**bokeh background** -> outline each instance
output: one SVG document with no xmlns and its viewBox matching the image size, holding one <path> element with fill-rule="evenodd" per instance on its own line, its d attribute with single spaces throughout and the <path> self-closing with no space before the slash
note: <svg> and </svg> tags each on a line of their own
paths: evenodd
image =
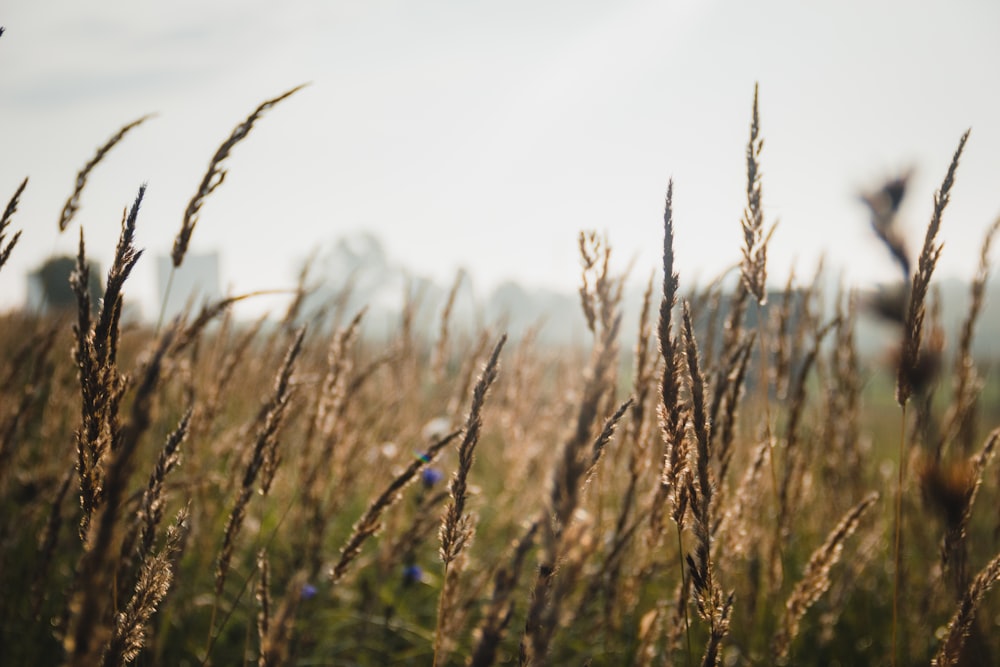
<svg viewBox="0 0 1000 667">
<path fill-rule="evenodd" d="M 271 111 L 233 152 L 226 182 L 206 203 L 192 241 L 192 252 L 218 253 L 221 288 L 233 292 L 290 287 L 304 258 L 364 231 L 379 240 L 389 263 L 445 286 L 464 267 L 481 294 L 512 278 L 525 286 L 572 291 L 578 282 L 577 232 L 587 227 L 607 231 L 621 261 L 634 260 L 641 280 L 658 266 L 663 194 L 669 177 L 675 180 L 677 266 L 685 279 L 706 281 L 738 260 L 748 131 L 754 82 L 760 82 L 765 210 L 780 225 L 770 247 L 770 273 L 781 282 L 792 265 L 808 277 L 822 254 L 832 272 L 857 285 L 897 277 L 884 249 L 874 241 L 858 193 L 903 170 L 915 168 L 903 213 L 917 247 L 931 210 L 932 197 L 964 129 L 973 128 L 940 237 L 946 242 L 938 276 L 970 276 L 984 231 L 1000 210 L 1000 38 L 1000 4 L 983 0 L 940 2 L 867 2 L 580 0 L 481 2 L 450 0 L 139 2 L 6 1 L 0 11 L 0 189 L 5 202 L 26 175 L 31 178 L 13 227 L 25 232 L 7 267 L 0 308 L 14 308 L 25 299 L 25 275 L 53 253 L 73 254 L 82 224 L 91 254 L 107 268 L 123 210 L 143 181 L 150 185 L 139 223 L 138 243 L 148 251 L 129 284 L 129 296 L 148 315 L 157 311 L 156 256 L 168 254 L 187 204 L 219 143 L 261 102 L 305 81 L 312 84 Z M 92 173 L 75 223 L 61 235 L 56 222 L 80 168 L 120 126 L 148 112 L 159 115 L 133 131 Z M 265 298 L 242 307 L 273 308 Z"/>
</svg>

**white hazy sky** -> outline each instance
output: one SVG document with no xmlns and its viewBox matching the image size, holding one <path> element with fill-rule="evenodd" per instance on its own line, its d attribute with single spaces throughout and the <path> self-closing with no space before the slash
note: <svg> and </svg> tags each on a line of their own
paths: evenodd
<svg viewBox="0 0 1000 667">
<path fill-rule="evenodd" d="M 369 229 L 381 237 L 393 259 L 446 284 L 459 266 L 471 269 L 480 292 L 509 277 L 530 285 L 573 289 L 578 279 L 577 232 L 582 228 L 606 230 L 622 263 L 635 256 L 639 280 L 658 265 L 662 238 L 662 201 L 668 177 L 675 180 L 676 245 L 682 282 L 710 278 L 739 258 L 746 146 L 754 81 L 760 81 L 765 206 L 768 220 L 781 219 L 769 256 L 771 275 L 779 279 L 794 262 L 800 274 L 810 274 L 820 254 L 857 282 L 894 277 L 892 264 L 870 233 L 857 192 L 912 165 L 917 171 L 904 207 L 917 246 L 930 215 L 932 197 L 964 129 L 973 129 L 943 227 L 942 274 L 970 275 L 983 233 L 1000 209 L 1000 8 L 994 0 L 839 2 L 672 0 L 449 0 L 149 1 L 4 0 L 0 19 L 0 193 L 4 204 L 24 177 L 31 177 L 13 226 L 25 234 L 0 278 L 0 309 L 23 300 L 23 274 L 53 252 L 72 253 L 82 224 L 90 252 L 107 269 L 124 208 L 144 181 L 150 185 L 138 226 L 139 245 L 150 254 L 138 266 L 128 294 L 153 310 L 155 255 L 168 253 L 185 209 L 216 148 L 258 103 L 304 81 L 313 84 L 268 113 L 230 158 L 227 181 L 206 203 L 192 241 L 193 251 L 222 251 L 223 287 L 238 291 L 290 286 L 301 258 L 344 234 Z M 133 131 L 93 172 L 74 225 L 61 236 L 56 223 L 77 171 L 120 125 L 152 111 L 159 116 Z"/>
</svg>

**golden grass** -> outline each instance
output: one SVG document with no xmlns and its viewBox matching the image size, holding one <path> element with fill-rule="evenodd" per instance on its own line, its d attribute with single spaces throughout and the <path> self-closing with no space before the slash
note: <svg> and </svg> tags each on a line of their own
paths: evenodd
<svg viewBox="0 0 1000 667">
<path fill-rule="evenodd" d="M 635 344 L 622 341 L 624 274 L 617 271 L 608 239 L 581 233 L 581 319 L 589 329 L 589 349 L 545 347 L 529 335 L 515 341 L 488 329 L 465 336 L 450 326 L 457 280 L 433 331 L 419 328 L 420 298 L 410 295 L 395 336 L 386 343 L 365 338 L 363 310 L 328 332 L 303 307 L 307 273 L 279 325 L 236 322 L 229 297 L 163 329 L 122 328 L 124 286 L 142 253 L 133 244 L 145 185 L 127 211 L 102 302 L 91 304 L 83 233 L 73 283 L 79 304 L 74 319 L 17 312 L 0 315 L 0 579 L 0 640 L 10 664 L 240 664 L 635 665 L 908 664 L 994 664 L 1000 652 L 993 626 L 999 603 L 986 595 L 998 579 L 997 517 L 982 512 L 999 500 L 996 477 L 986 474 L 998 441 L 997 412 L 984 393 L 991 376 L 971 356 L 974 327 L 983 305 L 993 227 L 985 238 L 970 308 L 950 364 L 921 365 L 920 359 L 946 350 L 926 296 L 940 247 L 937 234 L 965 136 L 940 191 L 898 328 L 902 348 L 892 369 L 870 370 L 858 354 L 855 332 L 863 301 L 842 291 L 824 312 L 818 286 L 773 291 L 766 286 L 768 230 L 761 200 L 761 127 L 756 90 L 747 153 L 747 206 L 743 216 L 741 277 L 731 294 L 717 281 L 682 295 L 674 260 L 674 182 L 668 183 L 664 207 L 662 283 L 646 282 Z M 220 165 L 258 116 L 295 90 L 260 106 L 218 151 L 184 225 L 189 239 L 201 202 L 225 177 Z M 5 260 L 17 240 L 4 237 L 24 183 L 0 225 L 0 255 Z M 898 398 L 905 407 L 901 428 L 883 414 Z M 891 239 L 891 213 L 876 238 Z"/>
<path fill-rule="evenodd" d="M 28 179 L 26 177 L 9 201 L 0 220 L 0 269 L 7 262 L 12 251 L 16 245 L 21 235 L 21 231 L 17 232 L 7 241 L 7 229 L 14 214 L 17 210 L 20 198 L 28 183 Z"/>
<path fill-rule="evenodd" d="M 60 215 L 59 226 L 60 232 L 65 231 L 80 208 L 80 198 L 85 187 L 90 173 L 107 155 L 115 145 L 123 139 L 127 133 L 154 115 L 150 114 L 141 117 L 125 125 L 96 151 L 95 155 L 78 172 L 74 190 L 64 205 Z"/>
</svg>

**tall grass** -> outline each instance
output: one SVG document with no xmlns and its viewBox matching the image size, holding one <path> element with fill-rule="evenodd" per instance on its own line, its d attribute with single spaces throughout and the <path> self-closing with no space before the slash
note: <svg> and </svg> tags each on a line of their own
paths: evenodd
<svg viewBox="0 0 1000 667">
<path fill-rule="evenodd" d="M 126 283 L 142 252 L 133 245 L 146 185 L 123 216 L 121 235 L 100 304 L 91 303 L 85 239 L 81 230 L 74 284 L 75 313 L 0 314 L 0 652 L 3 664 L 249 664 L 591 665 L 996 664 L 1000 651 L 995 625 L 1000 603 L 989 595 L 998 577 L 997 517 L 982 511 L 999 503 L 997 476 L 988 472 L 999 438 L 1000 411 L 983 390 L 996 380 L 971 355 L 976 319 L 982 307 L 993 226 L 984 241 L 970 309 L 949 363 L 927 295 L 941 246 L 936 240 L 965 136 L 935 202 L 923 252 L 911 263 L 894 221 L 905 178 L 868 195 L 877 234 L 907 273 L 906 301 L 881 310 L 897 322 L 901 349 L 889 367 L 868 366 L 857 350 L 855 327 L 868 302 L 856 293 L 821 294 L 819 284 L 776 290 L 767 283 L 768 226 L 762 195 L 762 122 L 755 89 L 747 151 L 747 206 L 732 238 L 743 249 L 739 282 L 728 292 L 719 280 L 697 289 L 675 270 L 674 201 L 685 189 L 668 182 L 662 226 L 649 224 L 649 237 L 663 242 L 662 282 L 647 280 L 636 341 L 622 341 L 626 276 L 604 235 L 581 233 L 580 318 L 589 331 L 586 346 L 554 348 L 527 336 L 511 340 L 491 326 L 469 337 L 450 326 L 457 286 L 439 314 L 439 327 L 420 329 L 416 313 L 427 305 L 412 297 L 391 340 L 371 341 L 362 332 L 365 311 L 342 318 L 333 332 L 303 308 L 307 272 L 280 324 L 236 322 L 232 296 L 161 328 L 121 324 Z M 256 117 L 287 94 L 263 104 L 216 154 L 176 247 L 181 259 L 203 200 L 224 178 L 219 166 Z M 0 259 L 18 249 L 5 235 L 27 181 L 12 198 L 0 225 Z M 86 167 L 70 202 L 81 202 Z"/>
</svg>

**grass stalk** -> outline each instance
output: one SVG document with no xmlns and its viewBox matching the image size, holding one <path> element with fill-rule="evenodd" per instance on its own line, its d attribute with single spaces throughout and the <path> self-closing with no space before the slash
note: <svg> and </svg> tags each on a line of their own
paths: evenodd
<svg viewBox="0 0 1000 667">
<path fill-rule="evenodd" d="M 686 641 L 686 664 L 690 667 L 693 662 L 693 653 L 691 636 L 690 619 L 686 595 L 683 601 L 683 613 Z M 675 524 L 677 540 L 679 565 L 682 579 L 681 584 L 682 590 L 687 590 L 687 575 L 685 569 L 685 556 L 683 548 L 682 535 L 682 529 L 680 524 Z"/>
<path fill-rule="evenodd" d="M 241 123 L 233 130 L 231 134 L 219 147 L 213 156 L 198 188 L 185 210 L 180 231 L 175 239 L 171 255 L 172 265 L 165 292 L 162 297 L 160 312 L 157 327 L 158 331 L 164 319 L 166 306 L 168 302 L 174 273 L 182 264 L 202 206 L 206 198 L 214 192 L 224 182 L 227 172 L 223 165 L 234 147 L 248 136 L 255 123 L 266 111 L 303 88 L 307 83 L 293 88 L 278 96 L 262 103 Z"/>
<path fill-rule="evenodd" d="M 898 456 L 899 462 L 895 498 L 893 573 L 893 591 L 891 637 L 892 665 L 897 665 L 898 631 L 898 614 L 900 590 L 901 562 L 901 535 L 902 513 L 902 499 L 906 458 L 906 403 L 901 406 L 899 451 Z"/>
</svg>

